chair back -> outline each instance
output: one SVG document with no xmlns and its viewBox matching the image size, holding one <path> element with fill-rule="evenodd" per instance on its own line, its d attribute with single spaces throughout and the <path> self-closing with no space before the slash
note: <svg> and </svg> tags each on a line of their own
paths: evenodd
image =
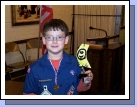
<svg viewBox="0 0 137 107">
<path fill-rule="evenodd" d="M 5 43 L 5 57 L 7 66 L 10 64 L 22 62 L 23 63 L 25 63 L 25 58 L 22 52 L 21 52 L 18 44 L 14 42 L 8 42 L 10 43 Z"/>
<path fill-rule="evenodd" d="M 25 54 L 27 62 L 33 63 L 34 62 L 38 59 L 37 55 L 38 57 L 38 46 L 39 48 L 39 59 L 42 55 L 42 40 L 35 39 L 31 39 L 27 41 L 26 44 L 26 50 Z M 38 44 L 39 42 L 39 46 Z"/>
<path fill-rule="evenodd" d="M 20 49 L 17 43 L 13 42 L 8 42 L 10 43 L 5 43 L 5 53 L 17 51 L 20 51 Z"/>
<path fill-rule="evenodd" d="M 38 48 L 38 39 L 31 39 L 27 41 L 26 46 L 27 51 L 29 49 Z M 42 48 L 42 41 L 40 39 L 39 48 Z"/>
</svg>

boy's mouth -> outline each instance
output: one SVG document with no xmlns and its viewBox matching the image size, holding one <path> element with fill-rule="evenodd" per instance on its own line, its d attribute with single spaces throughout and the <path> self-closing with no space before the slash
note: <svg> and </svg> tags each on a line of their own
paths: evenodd
<svg viewBox="0 0 137 107">
<path fill-rule="evenodd" d="M 59 46 L 50 46 L 53 48 L 57 48 Z"/>
</svg>

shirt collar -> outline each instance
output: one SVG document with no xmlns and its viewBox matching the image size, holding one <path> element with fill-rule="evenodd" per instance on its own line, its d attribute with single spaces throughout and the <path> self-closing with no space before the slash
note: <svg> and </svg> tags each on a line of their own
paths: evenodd
<svg viewBox="0 0 137 107">
<path fill-rule="evenodd" d="M 67 63 L 71 63 L 71 61 L 68 54 L 64 51 L 63 52 L 63 58 L 61 62 L 63 63 L 61 64 Z M 48 62 L 49 64 L 48 55 L 48 51 L 46 51 L 46 52 L 43 56 L 43 60 L 47 66 Z"/>
</svg>

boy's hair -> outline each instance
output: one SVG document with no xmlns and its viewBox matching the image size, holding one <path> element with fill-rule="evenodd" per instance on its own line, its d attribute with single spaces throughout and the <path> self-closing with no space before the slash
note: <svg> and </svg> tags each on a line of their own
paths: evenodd
<svg viewBox="0 0 137 107">
<path fill-rule="evenodd" d="M 45 35 L 46 37 L 46 32 L 49 31 L 53 30 L 56 31 L 60 30 L 64 32 L 65 32 L 65 36 L 68 36 L 69 34 L 69 30 L 67 25 L 63 20 L 59 19 L 51 19 L 51 20 L 45 23 L 43 27 L 43 32 L 42 32 L 44 37 Z"/>
</svg>

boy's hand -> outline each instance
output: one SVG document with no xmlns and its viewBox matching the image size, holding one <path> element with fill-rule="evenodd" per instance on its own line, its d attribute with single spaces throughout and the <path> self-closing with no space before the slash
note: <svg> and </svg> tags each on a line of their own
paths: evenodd
<svg viewBox="0 0 137 107">
<path fill-rule="evenodd" d="M 91 70 L 88 70 L 83 72 L 84 74 L 88 74 L 87 77 L 84 78 L 84 82 L 85 84 L 89 84 L 93 79 L 93 74 Z"/>
</svg>

